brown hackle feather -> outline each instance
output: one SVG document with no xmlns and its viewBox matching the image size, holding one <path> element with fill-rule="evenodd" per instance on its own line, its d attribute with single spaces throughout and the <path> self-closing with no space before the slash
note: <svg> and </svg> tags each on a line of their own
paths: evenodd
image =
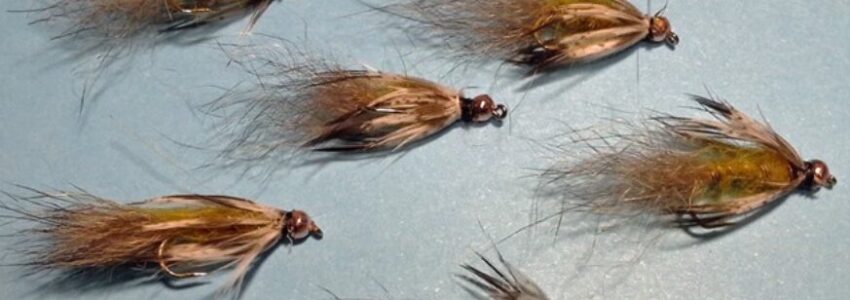
<svg viewBox="0 0 850 300">
<path fill-rule="evenodd" d="M 498 258 L 503 268 L 498 268 L 495 264 L 481 254 L 477 254 L 480 259 L 488 266 L 483 270 L 472 266 L 466 263 L 460 266 L 470 273 L 457 275 L 461 280 L 475 288 L 465 287 L 467 291 L 477 297 L 486 296 L 486 299 L 497 300 L 548 300 L 548 297 L 536 283 L 506 261 L 499 252 Z"/>
<path fill-rule="evenodd" d="M 694 96 L 700 108 L 714 118 L 708 119 L 661 115 L 640 123 L 621 122 L 621 128 L 608 133 L 593 132 L 589 134 L 577 131 L 572 144 L 563 150 L 572 151 L 577 147 L 585 152 L 581 155 L 561 162 L 544 172 L 543 194 L 560 199 L 561 207 L 557 213 L 545 215 L 542 219 L 561 217 L 568 212 L 587 211 L 614 216 L 635 216 L 648 213 L 672 218 L 678 225 L 713 228 L 731 225 L 797 189 L 816 190 L 822 187 L 830 188 L 837 182 L 824 163 L 818 160 L 804 162 L 786 140 L 776 133 L 765 123 L 752 119 L 723 100 Z"/>
<path fill-rule="evenodd" d="M 81 114 L 87 101 L 96 98 L 114 83 L 102 81 L 122 79 L 120 75 L 131 62 L 127 58 L 137 51 L 152 48 L 162 43 L 196 43 L 208 37 L 210 31 L 246 15 L 251 15 L 244 32 L 249 32 L 268 7 L 275 0 L 35 0 L 35 8 L 12 11 L 30 13 L 34 19 L 31 24 L 45 24 L 55 32 L 52 38 L 61 46 L 70 50 L 69 58 L 82 60 L 74 69 L 75 75 L 82 78 L 82 89 L 80 97 L 80 110 Z"/>
<path fill-rule="evenodd" d="M 228 165 L 259 165 L 284 160 L 304 151 L 359 153 L 397 150 L 428 137 L 459 121 L 470 122 L 483 122 L 504 117 L 507 111 L 504 106 L 495 104 L 488 96 L 482 95 L 471 99 L 465 97 L 461 91 L 425 79 L 366 68 L 360 69 L 347 69 L 327 59 L 315 59 L 292 46 L 274 44 L 251 49 L 236 45 L 237 55 L 232 55 L 233 61 L 252 75 L 256 82 L 245 88 L 233 89 L 223 96 L 204 106 L 205 111 L 220 118 L 221 124 L 219 132 L 230 142 L 221 156 Z"/>
<path fill-rule="evenodd" d="M 164 196 L 141 202 L 125 204 L 92 195 L 83 191 L 48 193 L 21 187 L 31 194 L 25 196 L 6 193 L 7 201 L 0 202 L 0 210 L 4 211 L 3 219 L 24 221 L 28 227 L 17 234 L 25 240 L 20 256 L 23 261 L 19 264 L 36 270 L 73 272 L 81 270 L 95 270 L 127 266 L 141 266 L 150 272 L 160 271 L 162 275 L 177 278 L 203 276 L 210 272 L 232 268 L 231 278 L 217 293 L 238 295 L 245 275 L 261 254 L 276 245 L 282 238 L 291 241 L 303 239 L 310 235 L 321 237 L 321 231 L 306 214 L 300 211 L 286 211 L 255 203 L 247 199 L 217 195 L 178 195 Z"/>
<path fill-rule="evenodd" d="M 258 19 L 273 0 L 47 0 L 38 2 L 40 7 L 26 11 L 34 14 L 38 18 L 32 23 L 55 23 L 66 27 L 56 38 L 95 38 L 105 42 L 111 40 L 118 41 L 136 37 L 143 33 L 165 32 L 190 28 L 211 23 L 220 22 L 234 16 L 247 13 L 251 14 L 248 29 L 252 28 Z"/>
<path fill-rule="evenodd" d="M 646 15 L 625 0 L 496 0 L 488 1 L 466 0 L 417 0 L 407 4 L 377 8 L 425 25 L 414 34 L 424 37 L 440 47 L 448 47 L 465 57 L 478 57 L 485 56 L 519 64 L 531 66 L 533 73 L 556 66 L 589 62 L 621 51 L 643 40 L 662 41 L 673 47 L 678 43 L 678 37 L 670 30 L 669 21 L 659 15 Z"/>
</svg>

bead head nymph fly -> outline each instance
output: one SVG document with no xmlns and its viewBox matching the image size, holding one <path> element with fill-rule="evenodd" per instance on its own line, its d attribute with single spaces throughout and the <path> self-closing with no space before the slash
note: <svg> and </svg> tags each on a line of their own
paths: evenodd
<svg viewBox="0 0 850 300">
<path fill-rule="evenodd" d="M 17 195 L 4 191 L 8 199 L 0 199 L 0 219 L 25 221 L 31 227 L 16 233 L 25 241 L 20 248 L 12 248 L 10 254 L 24 261 L 22 265 L 37 271 L 59 271 L 74 274 L 123 266 L 143 266 L 133 271 L 139 275 L 153 273 L 175 279 L 204 276 L 216 272 L 230 270 L 230 278 L 216 293 L 217 298 L 226 295 L 238 295 L 248 273 L 259 261 L 259 257 L 283 240 L 295 244 L 310 237 L 321 238 L 322 231 L 308 214 L 300 210 L 284 210 L 260 204 L 244 198 L 220 195 L 181 194 L 156 197 L 142 202 L 122 203 L 95 196 L 82 190 L 47 192 L 21 187 L 27 194 Z"/>
<path fill-rule="evenodd" d="M 680 38 L 672 31 L 671 22 L 663 14 L 664 8 L 654 14 L 646 13 L 627 0 L 500 0 L 478 1 L 436 0 L 420 0 L 391 13 L 418 21 L 428 27 L 427 39 L 437 41 L 433 46 L 454 52 L 464 58 L 495 58 L 515 64 L 531 67 L 529 75 L 548 70 L 560 65 L 564 67 L 593 61 L 614 55 L 643 41 L 666 44 L 671 47 L 676 46 Z"/>
<path fill-rule="evenodd" d="M 216 115 L 222 116 L 222 131 L 227 133 L 228 145 L 222 155 L 225 164 L 249 168 L 268 168 L 270 160 L 286 163 L 290 160 L 306 161 L 317 157 L 328 158 L 335 153 L 392 152 L 424 140 L 456 123 L 483 123 L 506 118 L 508 110 L 506 106 L 495 102 L 488 94 L 466 96 L 463 90 L 425 79 L 403 74 L 381 71 L 371 67 L 347 68 L 330 59 L 299 54 L 308 52 L 295 45 L 284 45 L 274 43 L 269 47 L 237 48 L 247 58 L 237 63 L 260 80 L 254 86 L 229 93 L 206 106 Z M 314 157 L 295 157 L 309 152 L 317 153 Z"/>
<path fill-rule="evenodd" d="M 461 113 L 461 120 L 468 123 L 483 123 L 492 120 L 500 121 L 506 117 L 509 109 L 503 104 L 496 104 L 489 95 L 483 94 L 472 98 L 460 97 Z"/>
<path fill-rule="evenodd" d="M 797 150 L 765 121 L 752 118 L 726 101 L 712 97 L 692 96 L 700 111 L 708 113 L 709 117 L 685 117 L 666 114 L 657 115 L 641 123 L 629 124 L 625 127 L 602 135 L 615 137 L 605 139 L 599 144 L 587 143 L 588 156 L 565 162 L 550 169 L 546 174 L 556 188 L 554 195 L 563 194 L 561 205 L 572 205 L 611 215 L 647 212 L 659 215 L 674 217 L 677 225 L 685 227 L 698 226 L 708 229 L 729 226 L 751 217 L 757 217 L 759 212 L 796 191 L 812 194 L 823 188 L 831 189 L 838 183 L 825 162 L 816 159 L 804 161 Z"/>
</svg>

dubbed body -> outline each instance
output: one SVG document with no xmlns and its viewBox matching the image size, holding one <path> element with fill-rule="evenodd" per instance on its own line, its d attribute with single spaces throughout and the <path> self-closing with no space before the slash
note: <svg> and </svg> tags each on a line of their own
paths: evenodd
<svg viewBox="0 0 850 300">
<path fill-rule="evenodd" d="M 715 206 L 721 207 L 743 197 L 778 191 L 791 184 L 795 176 L 792 172 L 792 168 L 782 156 L 774 151 L 763 147 L 751 147 L 719 142 L 696 141 L 691 143 L 689 151 L 673 151 L 641 160 L 631 161 L 619 167 L 624 175 L 623 180 L 634 183 L 634 187 L 626 193 L 628 201 L 646 201 L 653 202 L 662 197 L 668 199 L 660 209 L 671 212 L 705 211 L 706 207 Z"/>
</svg>

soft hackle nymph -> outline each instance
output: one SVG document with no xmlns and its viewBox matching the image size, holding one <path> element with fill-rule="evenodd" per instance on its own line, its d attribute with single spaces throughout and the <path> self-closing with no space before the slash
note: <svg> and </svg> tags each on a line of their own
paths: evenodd
<svg viewBox="0 0 850 300">
<path fill-rule="evenodd" d="M 100 82 L 105 78 L 113 78 L 122 72 L 125 66 L 114 66 L 136 50 L 155 46 L 163 42 L 194 43 L 204 38 L 213 24 L 222 25 L 239 17 L 250 14 L 250 20 L 245 32 L 250 31 L 268 7 L 274 0 L 36 0 L 37 8 L 17 11 L 31 13 L 35 19 L 31 24 L 42 23 L 58 29 L 58 33 L 52 38 L 73 51 L 71 59 L 85 58 L 73 71 L 83 78 L 83 88 L 80 97 L 80 105 L 81 113 L 87 98 L 94 98 L 114 83 Z"/>
<path fill-rule="evenodd" d="M 484 55 L 519 64 L 531 66 L 535 72 L 555 66 L 589 62 L 624 50 L 644 40 L 666 44 L 674 48 L 679 42 L 678 36 L 673 32 L 669 21 L 659 12 L 654 15 L 646 15 L 626 0 L 492 0 L 488 1 L 466 0 L 418 0 L 399 8 L 388 7 L 384 10 L 424 23 L 427 30 L 423 34 L 435 40 L 437 44 L 453 47 L 461 53 L 473 56 Z"/>
<path fill-rule="evenodd" d="M 34 13 L 38 18 L 32 23 L 57 23 L 67 26 L 56 38 L 97 38 L 104 42 L 112 40 L 123 40 L 135 37 L 144 32 L 167 32 L 195 27 L 221 21 L 243 14 L 251 14 L 248 29 L 252 28 L 268 7 L 275 0 L 41 0 L 39 8 L 23 11 Z"/>
<path fill-rule="evenodd" d="M 713 118 L 691 118 L 668 115 L 659 115 L 642 124 L 626 123 L 628 130 L 582 137 L 577 141 L 587 149 L 587 157 L 570 160 L 559 164 L 544 173 L 550 192 L 563 201 L 563 210 L 555 216 L 578 210 L 584 210 L 611 215 L 632 216 L 637 214 L 648 213 L 671 217 L 678 225 L 689 227 L 717 228 L 732 225 L 796 190 L 813 193 L 823 187 L 831 189 L 837 182 L 824 162 L 816 159 L 804 161 L 793 147 L 767 124 L 753 119 L 723 100 L 693 96 L 699 107 Z"/>
<path fill-rule="evenodd" d="M 219 292 L 238 294 L 246 274 L 262 253 L 272 248 L 282 239 L 295 242 L 311 236 L 321 238 L 322 232 L 305 212 L 297 210 L 287 211 L 259 204 L 243 198 L 217 195 L 177 195 L 163 196 L 142 202 L 126 204 L 98 197 L 81 191 L 75 192 L 47 193 L 26 188 L 32 195 L 24 196 L 7 193 L 8 200 L 0 204 L 0 208 L 7 213 L 0 218 L 26 221 L 30 226 L 17 234 L 26 241 L 18 251 L 24 261 L 19 264 L 37 271 L 92 271 L 125 266 L 141 267 L 152 272 L 159 270 L 162 275 L 174 278 L 198 277 L 223 269 L 232 269 L 232 277 Z"/>
<path fill-rule="evenodd" d="M 459 121 L 467 123 L 484 123 L 505 118 L 507 107 L 495 103 L 487 94 L 468 98 L 462 91 L 421 78 L 369 69 L 348 69 L 323 59 L 312 59 L 291 49 L 277 48 L 251 57 L 250 61 L 236 60 L 259 81 L 245 89 L 232 91 L 206 106 L 208 110 L 223 117 L 226 135 L 234 137 L 224 154 L 227 161 L 238 163 L 264 162 L 268 159 L 286 157 L 301 150 L 340 153 L 358 153 L 400 149 L 434 134 Z"/>
<path fill-rule="evenodd" d="M 548 297 L 536 283 L 511 265 L 498 253 L 498 259 L 505 269 L 500 269 L 492 262 L 482 255 L 477 254 L 480 259 L 485 263 L 492 273 L 476 268 L 466 263 L 460 266 L 471 274 L 466 274 L 458 275 L 459 278 L 475 288 L 467 290 L 475 296 L 479 297 L 483 294 L 487 299 L 498 300 L 549 300 Z"/>
</svg>

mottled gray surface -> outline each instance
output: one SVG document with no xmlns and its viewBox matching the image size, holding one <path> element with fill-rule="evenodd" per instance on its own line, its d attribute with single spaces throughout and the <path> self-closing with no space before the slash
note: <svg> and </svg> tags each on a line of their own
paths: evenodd
<svg viewBox="0 0 850 300">
<path fill-rule="evenodd" d="M 528 223 L 535 184 L 534 169 L 549 166 L 551 153 L 539 146 L 565 130 L 595 124 L 612 115 L 609 105 L 629 111 L 648 109 L 693 114 L 680 106 L 690 105 L 684 93 L 704 93 L 704 84 L 748 113 L 762 113 L 806 158 L 817 157 L 828 162 L 839 180 L 836 190 L 820 192 L 815 200 L 796 195 L 756 222 L 720 239 L 685 247 L 674 245 L 694 241 L 679 231 L 665 232 L 659 247 L 641 236 L 620 243 L 603 235 L 595 250 L 615 248 L 609 266 L 580 268 L 594 240 L 592 235 L 553 237 L 551 225 L 499 244 L 504 254 L 557 299 L 845 299 L 850 291 L 850 230 L 848 193 L 850 136 L 847 129 L 850 62 L 850 2 L 843 0 L 817 1 L 671 1 L 667 13 L 682 41 L 674 52 L 664 47 L 642 48 L 597 64 L 560 72 L 543 85 L 528 91 L 508 75 L 495 78 L 496 64 L 448 72 L 457 61 L 436 60 L 396 31 L 384 29 L 388 18 L 380 14 L 352 14 L 366 9 L 350 0 L 286 0 L 273 4 L 254 31 L 292 39 L 306 39 L 348 61 L 361 62 L 384 70 L 405 71 L 457 86 L 475 86 L 516 108 L 503 127 L 456 128 L 399 156 L 335 163 L 319 168 L 302 168 L 275 175 L 267 185 L 229 173 L 193 170 L 212 154 L 179 146 L 168 139 L 199 145 L 207 140 L 209 120 L 191 111 L 191 105 L 215 98 L 222 92 L 210 86 L 230 86 L 249 77 L 230 65 L 215 45 L 167 46 L 137 52 L 123 80 L 106 81 L 111 86 L 94 105 L 88 106 L 81 126 L 77 100 L 82 80 L 72 73 L 78 62 L 61 62 L 67 52 L 48 39 L 52 32 L 43 26 L 27 26 L 27 15 L 2 12 L 0 35 L 5 41 L 0 53 L 0 180 L 45 188 L 69 188 L 72 183 L 97 194 L 127 202 L 165 194 L 189 192 L 241 195 L 284 208 L 300 208 L 312 213 L 326 234 L 323 241 L 308 241 L 291 249 L 279 248 L 264 261 L 244 293 L 244 299 L 329 299 L 322 286 L 344 297 L 372 297 L 392 299 L 468 299 L 453 277 L 459 263 L 473 261 L 472 249 L 485 250 L 488 242 L 477 223 L 485 225 L 488 234 L 499 238 Z M 0 276 L 3 299 L 79 298 L 108 299 L 191 299 L 210 294 L 225 279 L 222 275 L 199 287 L 177 290 L 158 284 L 116 286 L 84 292 L 68 286 L 56 291 L 38 288 L 50 277 L 21 278 L 18 268 L 3 268 Z M 25 1 L 3 1 L 0 10 L 27 8 Z M 242 30 L 244 21 L 218 31 L 229 36 Z M 646 248 L 638 262 L 621 263 Z"/>
</svg>

